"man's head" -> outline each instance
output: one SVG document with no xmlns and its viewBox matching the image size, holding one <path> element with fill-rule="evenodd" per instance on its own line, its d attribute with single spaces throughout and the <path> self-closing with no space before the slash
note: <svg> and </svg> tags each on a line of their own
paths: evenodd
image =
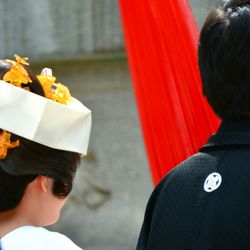
<svg viewBox="0 0 250 250">
<path fill-rule="evenodd" d="M 239 117 L 243 115 L 250 114 L 250 0 L 231 0 L 226 2 L 224 6 L 210 12 L 201 31 L 198 50 L 199 58 L 199 65 L 203 87 L 203 92 L 214 110 L 222 119 Z"/>
</svg>

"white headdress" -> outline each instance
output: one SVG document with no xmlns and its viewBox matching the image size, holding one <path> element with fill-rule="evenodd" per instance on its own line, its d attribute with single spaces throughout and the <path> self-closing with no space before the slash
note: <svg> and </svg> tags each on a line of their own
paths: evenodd
<svg viewBox="0 0 250 250">
<path fill-rule="evenodd" d="M 31 81 L 23 66 L 27 64 L 26 59 L 16 56 L 17 62 L 10 61 L 14 66 L 8 71 L 0 82 L 0 128 L 25 138 L 52 148 L 76 152 L 86 155 L 88 146 L 91 127 L 91 111 L 76 99 L 70 96 L 68 89 L 63 85 L 59 83 L 55 83 L 56 78 L 52 76 L 52 70 L 45 68 L 41 74 L 37 76 L 42 85 L 46 98 L 38 95 L 26 90 L 22 85 Z M 1 146 L 1 137 L 0 139 L 0 148 Z"/>
</svg>

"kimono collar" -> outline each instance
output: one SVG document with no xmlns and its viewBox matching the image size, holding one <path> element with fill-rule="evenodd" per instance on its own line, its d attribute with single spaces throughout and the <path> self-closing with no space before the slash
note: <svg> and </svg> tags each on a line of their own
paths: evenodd
<svg viewBox="0 0 250 250">
<path fill-rule="evenodd" d="M 208 142 L 199 150 L 202 151 L 208 148 L 222 146 L 234 146 L 238 145 L 245 146 L 250 146 L 250 117 L 241 117 L 241 118 L 229 120 L 223 120 L 216 134 L 213 134 L 208 140 Z"/>
</svg>

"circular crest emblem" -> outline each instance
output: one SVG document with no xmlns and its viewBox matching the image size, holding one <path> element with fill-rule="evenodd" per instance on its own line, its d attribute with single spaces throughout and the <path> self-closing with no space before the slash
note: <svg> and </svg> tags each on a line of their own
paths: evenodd
<svg viewBox="0 0 250 250">
<path fill-rule="evenodd" d="M 207 192 L 212 192 L 217 189 L 218 189 L 221 184 L 222 180 L 222 178 L 220 174 L 216 172 L 214 172 L 207 176 L 207 177 L 204 183 L 204 190 Z"/>
</svg>

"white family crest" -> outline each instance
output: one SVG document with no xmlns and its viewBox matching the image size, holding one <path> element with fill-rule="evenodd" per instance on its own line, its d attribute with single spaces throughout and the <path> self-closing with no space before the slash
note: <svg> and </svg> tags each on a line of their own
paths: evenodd
<svg viewBox="0 0 250 250">
<path fill-rule="evenodd" d="M 207 192 L 212 192 L 217 189 L 218 189 L 221 184 L 222 180 L 222 178 L 220 174 L 216 172 L 214 172 L 207 176 L 207 177 L 204 183 L 204 190 Z"/>
</svg>

